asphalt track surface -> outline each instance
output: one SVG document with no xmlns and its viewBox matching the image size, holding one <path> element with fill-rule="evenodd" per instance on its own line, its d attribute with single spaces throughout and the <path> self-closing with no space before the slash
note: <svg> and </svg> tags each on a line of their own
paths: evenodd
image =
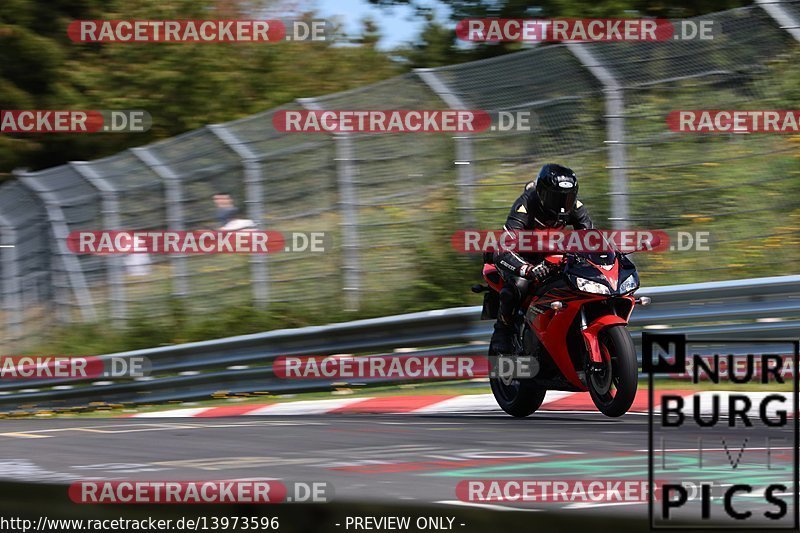
<svg viewBox="0 0 800 533">
<path fill-rule="evenodd" d="M 514 509 L 576 513 L 611 513 L 648 518 L 647 501 L 551 502 L 464 502 L 455 494 L 458 481 L 472 479 L 603 480 L 648 480 L 648 416 L 639 413 L 612 420 L 594 412 L 540 412 L 526 419 L 514 419 L 499 412 L 477 415 L 462 413 L 427 415 L 345 415 L 187 419 L 95 419 L 5 420 L 0 423 L 0 471 L 4 480 L 68 483 L 81 480 L 207 480 L 268 478 L 289 481 L 324 481 L 333 485 L 336 501 L 386 502 L 433 505 L 443 508 L 475 508 L 498 511 Z M 770 429 L 757 422 L 753 428 L 718 426 L 711 428 L 686 427 L 654 436 L 654 447 L 666 449 L 665 461 L 656 453 L 656 479 L 711 479 L 720 484 L 785 482 L 791 492 L 794 427 L 790 417 L 788 426 Z M 759 495 L 736 500 L 760 516 L 764 510 L 775 509 Z M 698 439 L 703 439 L 703 472 L 690 472 L 698 459 Z M 790 520 L 795 507 L 790 496 L 785 495 Z M 719 500 L 711 506 L 714 516 L 722 516 Z"/>
</svg>

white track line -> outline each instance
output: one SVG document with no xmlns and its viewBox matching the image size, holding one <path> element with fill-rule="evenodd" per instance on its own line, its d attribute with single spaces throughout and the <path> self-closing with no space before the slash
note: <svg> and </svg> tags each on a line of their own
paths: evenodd
<svg viewBox="0 0 800 533">
<path fill-rule="evenodd" d="M 477 412 L 495 412 L 500 410 L 492 394 L 475 394 L 473 395 L 462 395 L 447 399 L 412 411 L 415 414 L 438 414 L 443 413 L 466 412 L 470 413 Z"/>
<path fill-rule="evenodd" d="M 514 511 L 537 512 L 542 511 L 542 509 L 527 508 L 521 507 L 511 507 L 497 504 L 493 504 L 472 502 L 466 502 L 458 500 L 443 500 L 434 502 L 436 504 L 441 504 L 457 506 L 472 507 L 494 510 L 501 511 Z"/>
</svg>

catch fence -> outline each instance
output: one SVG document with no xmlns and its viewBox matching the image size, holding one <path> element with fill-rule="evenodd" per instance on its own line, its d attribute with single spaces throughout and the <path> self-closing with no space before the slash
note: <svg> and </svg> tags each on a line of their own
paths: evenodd
<svg viewBox="0 0 800 533">
<path fill-rule="evenodd" d="M 508 207 L 542 163 L 560 162 L 573 167 L 581 178 L 581 197 L 599 227 L 663 229 L 673 232 L 709 231 L 711 250 L 642 254 L 636 259 L 646 285 L 731 279 L 793 273 L 800 258 L 800 173 L 798 136 L 759 134 L 700 135 L 671 132 L 665 116 L 676 109 L 796 109 L 800 73 L 797 42 L 800 38 L 800 1 L 763 1 L 751 6 L 703 16 L 719 26 L 712 40 L 641 43 L 580 43 L 541 45 L 489 60 L 412 72 L 348 92 L 297 101 L 253 116 L 205 128 L 95 161 L 74 163 L 35 172 L 15 171 L 16 181 L 0 186 L 0 235 L 9 248 L 0 249 L 2 276 L 2 331 L 8 349 L 20 349 L 41 340 L 46 325 L 109 320 L 117 325 L 170 313 L 176 300 L 189 315 L 211 315 L 228 306 L 289 306 L 323 312 L 385 306 L 386 315 L 403 311 L 403 299 L 394 297 L 419 280 L 418 259 L 449 243 L 449 233 L 461 228 L 495 229 L 503 224 Z M 216 227 L 213 194 L 228 191 L 244 216 L 265 230 L 327 232 L 328 251 L 262 255 L 150 256 L 146 265 L 124 256 L 75 255 L 67 249 L 65 236 L 76 230 L 189 230 Z M 448 109 L 485 109 L 496 121 L 499 112 L 530 111 L 532 129 L 449 135 L 434 133 L 282 133 L 273 128 L 273 114 L 286 110 L 337 109 Z M 435 270 L 448 277 L 448 263 Z"/>
</svg>

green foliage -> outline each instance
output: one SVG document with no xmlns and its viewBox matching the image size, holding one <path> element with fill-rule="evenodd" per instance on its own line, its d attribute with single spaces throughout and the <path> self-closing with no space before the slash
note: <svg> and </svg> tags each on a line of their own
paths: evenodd
<svg viewBox="0 0 800 533">
<path fill-rule="evenodd" d="M 541 0 L 534 3 L 527 0 L 439 0 L 449 8 L 452 20 L 456 21 L 469 17 L 480 18 L 492 17 L 505 18 L 555 17 L 625 17 L 634 14 L 638 16 L 687 17 L 743 6 L 752 3 L 746 0 L 671 0 L 667 2 L 660 0 Z M 415 0 L 368 0 L 372 4 L 384 7 L 402 5 L 409 5 L 417 7 L 418 16 L 427 16 L 431 10 L 424 8 Z"/>
<path fill-rule="evenodd" d="M 426 236 L 432 244 L 419 243 L 413 253 L 416 266 L 416 275 L 409 292 L 410 300 L 407 311 L 418 311 L 439 308 L 478 304 L 479 298 L 469 291 L 471 286 L 482 281 L 481 275 L 482 259 L 481 255 L 461 253 L 455 250 L 451 243 L 451 235 L 461 227 L 455 206 L 456 198 L 450 198 L 446 205 L 441 206 L 432 220 Z"/>
<path fill-rule="evenodd" d="M 625 18 L 640 17 L 685 18 L 752 4 L 749 0 L 655 0 L 543 0 L 533 3 L 527 0 L 439 0 L 448 8 L 451 22 L 456 22 L 468 18 L 555 18 L 559 17 L 580 18 Z M 417 43 L 401 52 L 414 67 L 432 67 L 499 56 L 521 49 L 520 43 L 506 42 L 482 43 L 471 43 L 467 46 L 458 40 L 453 29 L 432 19 L 430 8 L 415 0 L 368 0 L 371 4 L 388 8 L 400 5 L 415 7 L 417 16 L 427 20 Z"/>
<path fill-rule="evenodd" d="M 186 319 L 178 314 L 156 318 L 145 316 L 132 317 L 127 328 L 117 329 L 106 323 L 72 325 L 51 331 L 48 340 L 32 347 L 27 353 L 44 353 L 78 355 L 103 354 L 262 332 L 270 330 L 340 322 L 385 315 L 389 313 L 399 313 L 466 305 L 480 304 L 480 298 L 469 292 L 467 288 L 478 281 L 479 266 L 473 261 L 463 270 L 438 273 L 438 277 L 417 282 L 406 296 L 400 294 L 381 299 L 365 298 L 364 308 L 357 312 L 338 311 L 322 313 L 309 306 L 273 305 L 267 311 L 247 306 L 223 307 L 213 314 Z M 398 299 L 415 301 L 414 305 L 397 305 Z M 451 285 L 458 281 L 458 291 Z"/>
<path fill-rule="evenodd" d="M 63 2 L 28 0 L 4 0 L 0 5 L 0 109 L 146 109 L 153 118 L 153 127 L 147 134 L 35 135 L 0 136 L 0 174 L 22 165 L 38 170 L 73 160 L 90 160 L 213 123 L 228 121 L 279 106 L 298 97 L 311 97 L 356 87 L 396 75 L 400 68 L 373 46 L 379 37 L 374 26 L 367 24 L 361 46 L 337 46 L 335 42 L 224 43 L 82 44 L 68 40 L 66 29 L 74 19 L 164 19 L 247 18 L 247 1 L 226 2 L 226 13 L 212 0 L 165 2 L 158 0 L 127 0 Z"/>
<path fill-rule="evenodd" d="M 458 62 L 457 57 L 461 54 L 454 41 L 453 30 L 437 22 L 432 16 L 428 15 L 424 27 L 415 43 L 399 50 L 399 54 L 406 59 L 411 68 L 429 68 L 449 65 Z"/>
<path fill-rule="evenodd" d="M 60 2 L 5 0 L 0 6 L 0 108 L 147 108 L 155 123 L 149 135 L 72 137 L 0 136 L 0 172 L 21 165 L 43 168 L 71 159 L 89 159 L 191 129 L 264 110 L 302 96 L 312 96 L 355 87 L 394 75 L 399 69 L 376 48 L 375 26 L 366 20 L 359 47 L 339 47 L 326 43 L 284 43 L 272 45 L 77 45 L 66 40 L 65 28 L 72 18 L 192 18 L 214 2 L 161 3 L 154 0 Z M 765 72 L 705 85 L 691 79 L 683 84 L 633 93 L 626 105 L 629 125 L 638 138 L 651 141 L 631 146 L 628 152 L 633 213 L 644 228 L 712 232 L 712 251 L 636 255 L 645 286 L 784 273 L 799 262 L 797 232 L 800 212 L 792 202 L 800 193 L 800 136 L 776 136 L 680 138 L 664 129 L 663 110 L 735 106 L 745 101 L 753 109 L 796 109 L 800 102 L 800 72 L 796 53 L 773 61 Z M 392 248 L 364 248 L 363 267 L 370 283 L 361 294 L 362 308 L 356 313 L 333 309 L 322 295 L 317 301 L 272 306 L 265 311 L 244 305 L 225 307 L 200 317 L 186 302 L 170 299 L 167 312 L 156 317 L 141 313 L 133 315 L 127 328 L 117 330 L 108 324 L 76 325 L 56 331 L 36 352 L 86 354 L 105 353 L 284 328 L 480 303 L 468 288 L 479 280 L 480 257 L 455 253 L 449 239 L 460 218 L 451 194 L 423 206 L 382 205 L 369 215 L 413 227 L 424 211 L 432 214 L 424 235 L 409 250 L 394 242 Z M 478 228 L 500 228 L 507 208 L 534 171 L 529 156 L 570 164 L 581 176 L 581 194 L 596 221 L 605 221 L 612 214 L 608 199 L 602 99 L 589 99 L 566 114 L 579 128 L 544 127 L 531 137 L 497 138 L 483 143 L 485 167 L 479 167 L 475 205 L 494 208 L 478 219 Z M 673 3 L 678 12 L 652 2 L 570 2 L 556 0 L 542 3 L 535 16 L 615 16 L 630 8 L 646 14 L 682 16 L 731 7 L 735 2 Z M 402 51 L 411 66 L 436 66 L 509 51 L 501 47 L 467 50 L 454 46 L 452 33 L 429 17 L 418 45 Z M 467 16 L 532 16 L 524 2 L 493 2 L 496 12 L 485 2 L 449 2 L 456 18 Z M 397 271 L 369 276 L 369 266 L 381 258 L 404 268 L 412 255 L 414 269 L 402 269 L 405 286 L 396 286 Z M 780 181 L 780 187 L 765 192 L 758 179 L 764 175 Z M 407 163 L 436 169 L 437 155 L 423 161 L 406 156 Z M 359 163 L 363 172 L 386 168 L 380 160 Z M 677 184 L 692 183 L 693 193 L 677 191 Z M 565 146 L 597 148 L 572 154 Z M 498 165 L 497 161 L 517 161 L 518 165 Z M 423 186 L 403 181 L 397 187 Z M 412 171 L 399 166 L 398 176 Z M 451 154 L 452 147 L 435 153 Z M 294 271 L 278 274 L 294 278 Z M 580 136 L 571 142 L 566 134 Z"/>
</svg>

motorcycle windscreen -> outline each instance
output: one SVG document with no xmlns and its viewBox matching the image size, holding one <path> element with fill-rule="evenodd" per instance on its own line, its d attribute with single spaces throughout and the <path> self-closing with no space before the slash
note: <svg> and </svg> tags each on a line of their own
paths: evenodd
<svg viewBox="0 0 800 533">
<path fill-rule="evenodd" d="M 594 229 L 586 229 L 574 231 L 580 237 L 580 242 L 585 244 L 586 251 L 581 251 L 578 255 L 596 265 L 612 265 L 616 260 L 616 255 L 619 250 L 617 246 L 606 236 L 605 232 Z"/>
</svg>

